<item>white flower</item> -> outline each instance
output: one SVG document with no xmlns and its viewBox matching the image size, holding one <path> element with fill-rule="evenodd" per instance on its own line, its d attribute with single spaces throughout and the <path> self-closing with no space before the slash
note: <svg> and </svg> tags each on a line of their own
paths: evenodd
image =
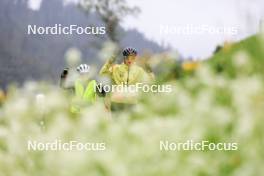
<svg viewBox="0 0 264 176">
<path fill-rule="evenodd" d="M 70 48 L 65 54 L 65 58 L 68 66 L 70 67 L 74 67 L 74 68 L 78 66 L 81 62 L 82 55 L 80 51 L 76 48 Z"/>
<path fill-rule="evenodd" d="M 234 56 L 232 60 L 235 66 L 238 68 L 245 66 L 249 66 L 248 67 L 250 66 L 249 63 L 250 65 L 249 61 L 250 57 L 248 55 L 245 51 L 241 51 L 237 52 Z"/>
</svg>

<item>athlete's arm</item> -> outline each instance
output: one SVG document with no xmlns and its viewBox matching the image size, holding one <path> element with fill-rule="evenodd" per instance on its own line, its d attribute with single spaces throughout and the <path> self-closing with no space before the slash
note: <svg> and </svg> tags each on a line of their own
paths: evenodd
<svg viewBox="0 0 264 176">
<path fill-rule="evenodd" d="M 112 68 L 114 64 L 114 61 L 117 59 L 115 58 L 117 57 L 113 56 L 105 63 L 100 71 L 100 75 L 107 75 L 112 74 Z"/>
</svg>

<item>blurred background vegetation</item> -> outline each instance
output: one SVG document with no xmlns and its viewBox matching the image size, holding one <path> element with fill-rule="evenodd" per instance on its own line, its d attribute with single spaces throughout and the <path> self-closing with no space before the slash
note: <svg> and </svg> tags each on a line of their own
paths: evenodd
<svg viewBox="0 0 264 176">
<path fill-rule="evenodd" d="M 0 86 L 5 89 L 8 83 L 16 82 L 21 85 L 24 81 L 33 80 L 47 80 L 54 83 L 58 81 L 60 73 L 63 69 L 65 65 L 64 55 L 67 50 L 74 47 L 79 49 L 82 53 L 83 57 L 83 61 L 100 67 L 104 63 L 98 57 L 98 53 L 102 47 L 103 43 L 110 40 L 118 44 L 121 48 L 129 46 L 136 47 L 141 54 L 146 49 L 152 52 L 159 52 L 164 51 L 168 48 L 161 46 L 156 43 L 145 38 L 144 35 L 136 30 L 125 30 L 120 25 L 121 20 L 127 15 L 137 15 L 134 13 L 140 13 L 137 8 L 130 7 L 123 1 L 113 2 L 110 8 L 107 0 L 101 1 L 97 4 L 101 9 L 96 9 L 95 4 L 87 5 L 86 1 L 82 0 L 77 4 L 67 4 L 62 0 L 56 0 L 42 1 L 40 8 L 36 11 L 29 8 L 27 0 L 2 0 L 0 3 L 0 23 L 6 25 L 1 25 L 0 40 Z M 54 24 L 60 24 L 63 26 L 68 26 L 74 24 L 84 27 L 89 26 L 103 26 L 107 27 L 107 35 L 62 35 L 58 36 L 48 35 L 27 35 L 27 25 L 48 26 L 54 26 Z"/>
</svg>

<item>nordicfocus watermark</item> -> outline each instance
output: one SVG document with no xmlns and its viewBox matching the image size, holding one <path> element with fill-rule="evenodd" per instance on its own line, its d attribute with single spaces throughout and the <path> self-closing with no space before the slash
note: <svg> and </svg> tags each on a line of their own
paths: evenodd
<svg viewBox="0 0 264 176">
<path fill-rule="evenodd" d="M 189 140 L 185 142 L 176 142 L 164 141 L 160 141 L 160 147 L 159 145 L 160 151 L 233 151 L 238 150 L 238 143 L 227 143 L 223 142 L 218 143 L 214 143 L 204 140 L 206 141 L 194 142 L 193 140 Z"/>
<path fill-rule="evenodd" d="M 27 34 L 30 35 L 71 35 L 75 34 L 80 35 L 86 34 L 87 35 L 102 35 L 106 34 L 106 27 L 104 26 L 87 26 L 85 27 L 73 24 L 74 25 L 64 26 L 61 24 L 56 24 L 53 26 L 46 26 L 28 25 L 27 28 Z"/>
<path fill-rule="evenodd" d="M 159 30 L 160 34 L 163 35 L 201 35 L 205 34 L 214 35 L 226 35 L 233 36 L 238 34 L 238 27 L 232 26 L 221 26 L 203 25 L 194 25 L 191 24 L 183 26 L 165 25 L 160 25 Z"/>
<path fill-rule="evenodd" d="M 107 93 L 113 92 L 120 93 L 136 93 L 141 92 L 148 93 L 146 92 L 159 93 L 168 93 L 172 92 L 172 85 L 167 84 L 167 85 L 148 84 L 141 83 L 137 83 L 133 85 L 122 84 L 120 85 L 104 85 L 100 83 L 94 88 L 102 92 L 104 92 L 103 91 Z"/>
<path fill-rule="evenodd" d="M 84 143 L 74 140 L 73 140 L 66 142 L 62 142 L 61 140 L 57 140 L 56 138 L 56 140 L 48 142 L 33 141 L 29 140 L 27 142 L 27 149 L 30 151 L 105 151 L 106 149 L 106 143 L 102 142 L 90 142 Z"/>
</svg>

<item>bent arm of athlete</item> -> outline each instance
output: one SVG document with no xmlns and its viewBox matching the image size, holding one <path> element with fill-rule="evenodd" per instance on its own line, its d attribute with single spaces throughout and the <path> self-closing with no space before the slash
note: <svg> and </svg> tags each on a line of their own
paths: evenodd
<svg viewBox="0 0 264 176">
<path fill-rule="evenodd" d="M 113 69 L 112 68 L 114 64 L 114 61 L 117 59 L 115 58 L 117 57 L 113 56 L 105 63 L 100 71 L 100 75 L 110 75 L 111 77 Z"/>
</svg>

